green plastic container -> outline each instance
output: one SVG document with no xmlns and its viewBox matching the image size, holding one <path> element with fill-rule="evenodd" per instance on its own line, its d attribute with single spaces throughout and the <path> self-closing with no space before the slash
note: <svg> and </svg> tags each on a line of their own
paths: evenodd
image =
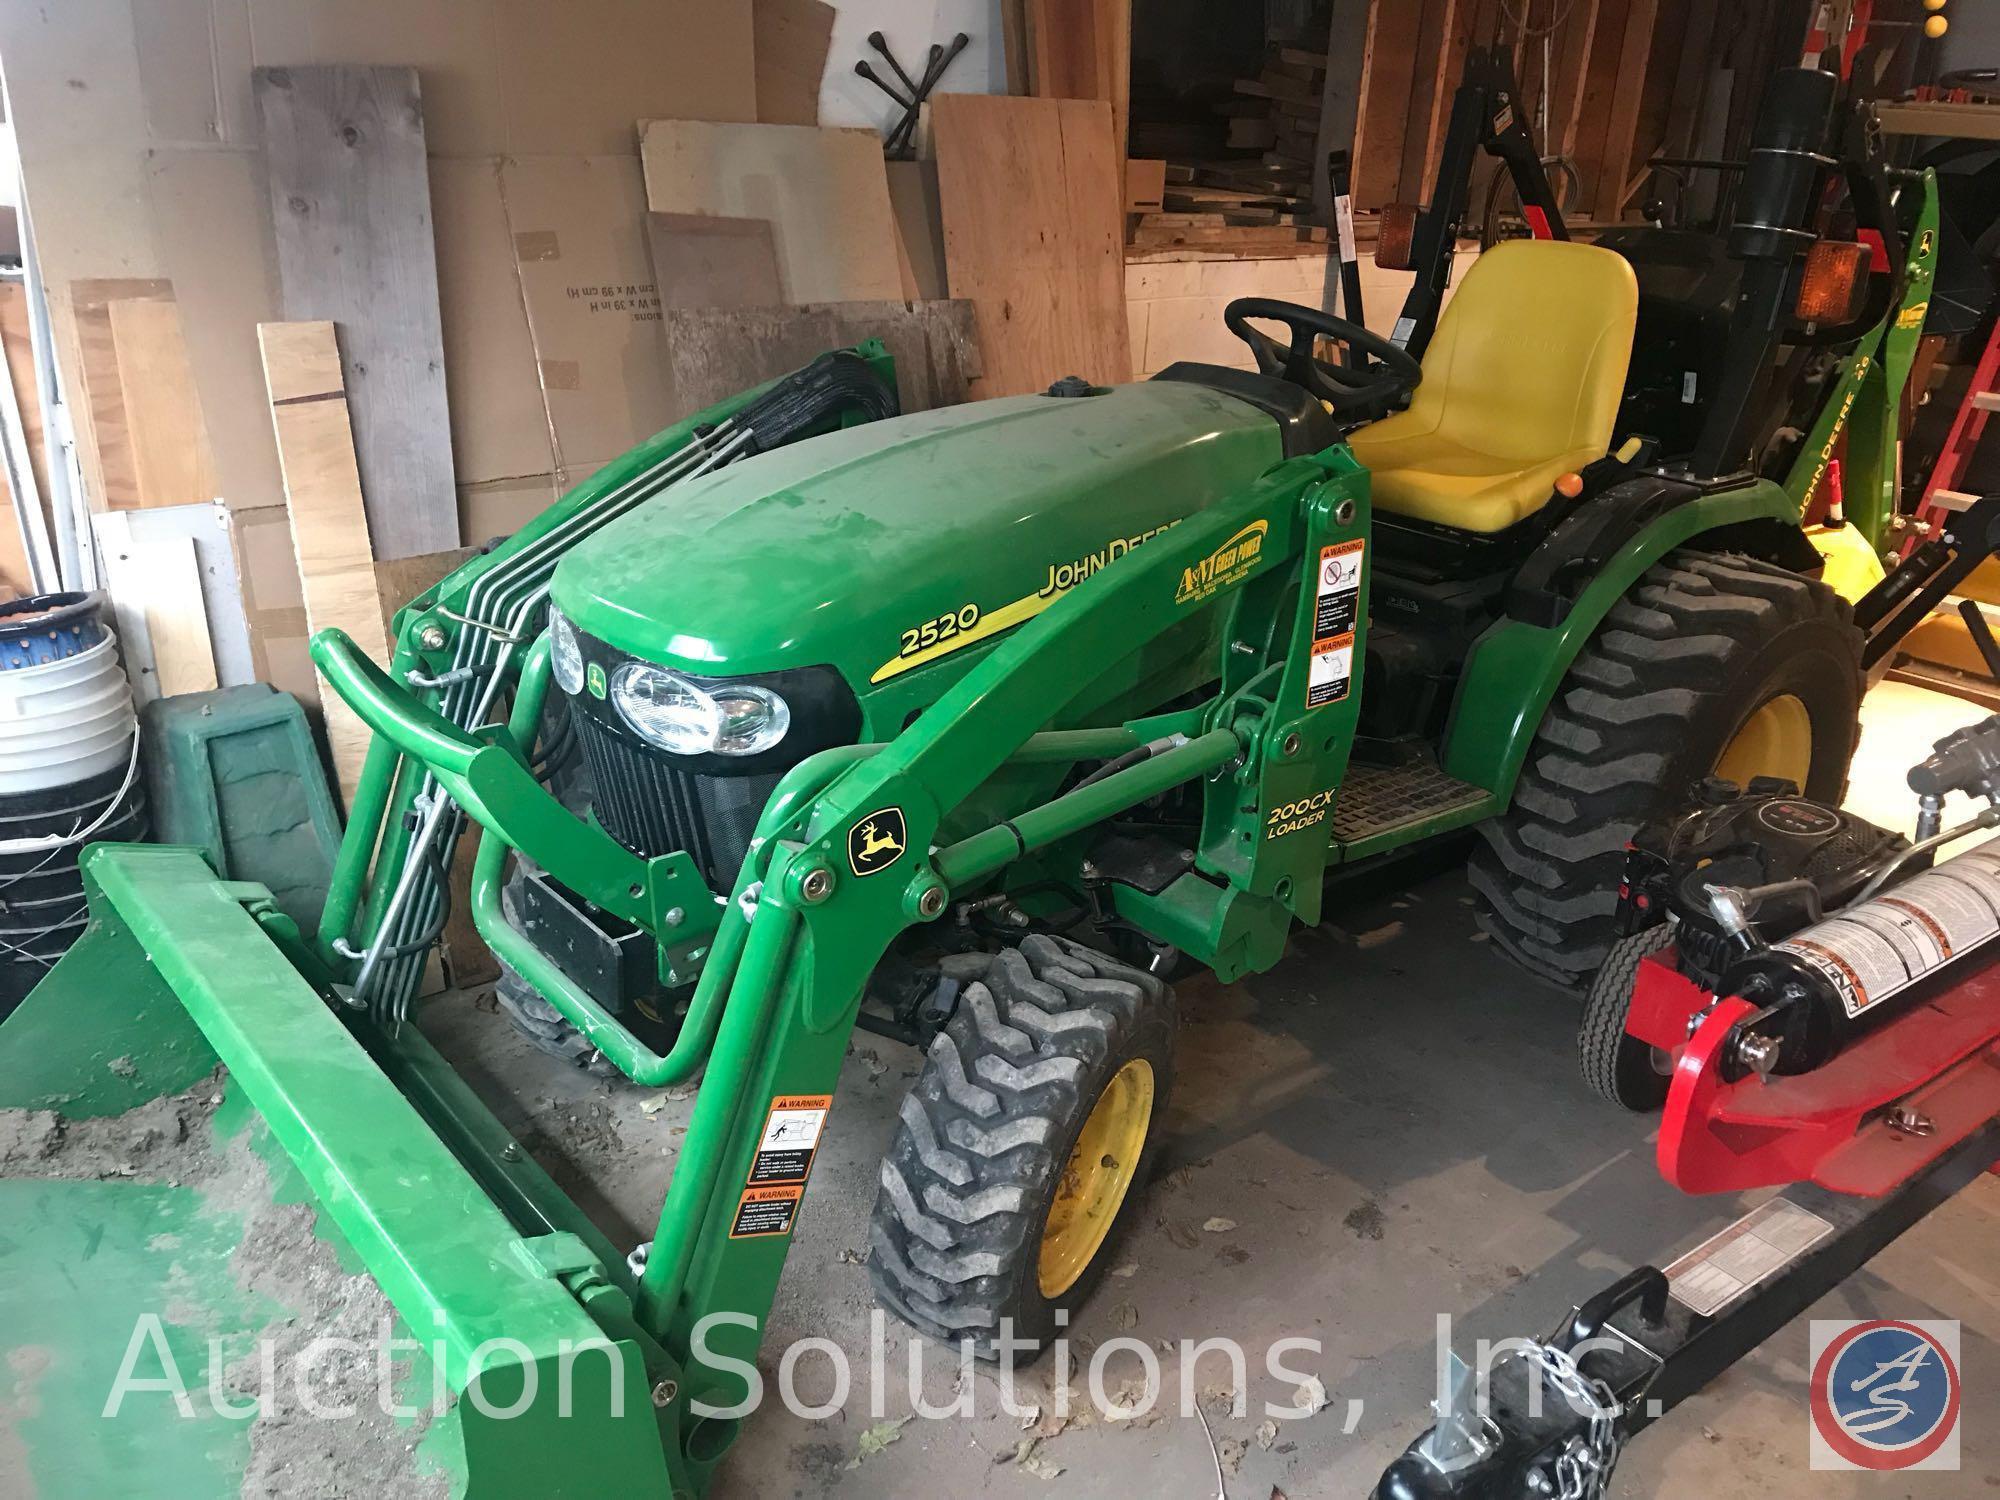
<svg viewBox="0 0 2000 1500">
<path fill-rule="evenodd" d="M 141 712 L 155 841 L 199 847 L 219 875 L 267 885 L 282 910 L 308 935 L 315 933 L 326 896 L 342 829 L 310 726 L 297 699 L 264 683 L 157 699 Z"/>
</svg>

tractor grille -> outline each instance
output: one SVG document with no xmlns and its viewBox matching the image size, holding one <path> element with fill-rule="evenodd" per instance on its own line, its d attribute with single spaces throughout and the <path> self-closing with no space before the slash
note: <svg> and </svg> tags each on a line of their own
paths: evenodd
<svg viewBox="0 0 2000 1500">
<path fill-rule="evenodd" d="M 725 894 L 732 888 L 757 820 L 780 775 L 710 776 L 677 769 L 666 755 L 631 743 L 585 712 L 572 715 L 594 786 L 593 809 L 603 828 L 630 851 L 648 858 L 680 850 L 689 853 L 714 891 Z"/>
</svg>

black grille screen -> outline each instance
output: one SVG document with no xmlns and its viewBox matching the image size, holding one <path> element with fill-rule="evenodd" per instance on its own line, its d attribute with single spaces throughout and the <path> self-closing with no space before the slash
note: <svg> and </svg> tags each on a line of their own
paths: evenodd
<svg viewBox="0 0 2000 1500">
<path fill-rule="evenodd" d="M 598 821 L 619 843 L 645 858 L 682 850 L 692 857 L 714 891 L 725 893 L 732 888 L 757 820 L 779 778 L 777 773 L 728 777 L 695 774 L 674 767 L 671 756 L 630 743 L 584 712 L 572 715 L 594 785 L 593 805 Z"/>
</svg>

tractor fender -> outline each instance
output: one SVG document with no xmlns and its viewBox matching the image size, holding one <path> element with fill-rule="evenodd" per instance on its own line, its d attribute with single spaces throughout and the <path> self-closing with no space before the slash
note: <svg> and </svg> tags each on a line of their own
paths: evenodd
<svg viewBox="0 0 2000 1500">
<path fill-rule="evenodd" d="M 1536 732 L 1569 668 L 1609 611 L 1643 573 L 1672 550 L 1692 543 L 1723 551 L 1748 552 L 1800 572 L 1817 572 L 1821 562 L 1799 530 L 1797 513 L 1789 496 L 1776 484 L 1761 479 L 1701 490 L 1692 484 L 1649 474 L 1616 487 L 1568 520 L 1529 559 L 1508 594 L 1508 611 L 1474 642 L 1457 688 L 1444 743 L 1444 769 L 1454 777 L 1509 799 Z M 1567 550 L 1544 556 L 1544 551 L 1561 543 Z M 1573 523 L 1582 523 L 1566 540 L 1562 533 Z"/>
</svg>

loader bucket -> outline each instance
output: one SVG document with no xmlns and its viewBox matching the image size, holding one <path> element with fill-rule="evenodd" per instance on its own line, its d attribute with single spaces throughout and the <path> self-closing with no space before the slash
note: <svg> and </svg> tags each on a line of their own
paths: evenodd
<svg viewBox="0 0 2000 1500">
<path fill-rule="evenodd" d="M 91 918 L 85 934 L 0 1029 L 0 1344 L 15 1395 L 0 1401 L 0 1494 L 11 1496 L 236 1495 L 246 1484 L 292 1492 L 533 1497 L 694 1492 L 675 1442 L 662 1441 L 671 1368 L 630 1319 L 629 1278 L 606 1245 L 414 1031 L 389 1039 L 344 1021 L 338 999 L 263 888 L 220 880 L 193 849 L 98 844 L 82 860 Z M 304 1351 L 320 1331 L 355 1341 Z M 400 1345 L 380 1346 L 390 1316 Z"/>
</svg>

